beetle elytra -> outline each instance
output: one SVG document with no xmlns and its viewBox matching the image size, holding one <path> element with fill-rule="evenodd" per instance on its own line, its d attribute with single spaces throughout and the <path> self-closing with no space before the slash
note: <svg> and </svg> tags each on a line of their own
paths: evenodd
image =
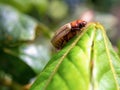
<svg viewBox="0 0 120 90">
<path fill-rule="evenodd" d="M 55 47 L 58 49 L 64 48 L 62 47 L 72 38 L 80 32 L 81 32 L 81 28 L 82 30 L 83 26 L 84 28 L 87 23 L 86 21 L 80 20 L 75 20 L 75 21 L 68 23 L 58 29 L 55 34 L 51 41 L 54 47 Z"/>
</svg>

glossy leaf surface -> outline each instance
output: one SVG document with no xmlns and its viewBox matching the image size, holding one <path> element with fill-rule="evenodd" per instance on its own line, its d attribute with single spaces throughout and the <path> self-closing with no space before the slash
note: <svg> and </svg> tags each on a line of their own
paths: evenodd
<svg viewBox="0 0 120 90">
<path fill-rule="evenodd" d="M 18 11 L 11 7 L 7 5 L 4 5 L 0 4 L 0 30 L 1 28 L 0 35 L 0 45 L 4 45 L 4 44 L 8 46 L 9 46 L 14 43 L 15 44 L 19 43 L 17 42 L 27 41 L 34 40 L 35 38 L 35 30 L 37 26 L 37 24 L 34 19 L 30 18 L 30 17 L 20 13 Z"/>
<path fill-rule="evenodd" d="M 48 29 L 44 24 L 40 23 L 27 15 L 21 13 L 12 7 L 8 5 L 0 4 L 0 52 L 1 60 L 0 58 L 1 63 L 0 65 L 0 69 L 2 69 L 9 73 L 14 77 L 21 80 L 18 81 L 23 81 L 27 82 L 28 80 L 29 79 L 42 70 L 48 61 L 50 57 L 51 52 L 49 43 L 48 39 L 50 38 L 50 34 Z M 23 77 L 23 79 L 18 77 L 21 77 L 22 75 Z M 28 75 L 24 75 L 27 73 Z M 20 65 L 21 67 L 18 67 Z M 28 70 L 28 72 L 25 71 Z M 25 78 L 24 76 L 27 76 Z M 26 80 L 23 80 L 24 78 Z M 7 68 L 10 67 L 12 68 Z M 18 68 L 16 68 L 17 66 Z M 28 76 L 30 75 L 30 77 Z"/>
</svg>

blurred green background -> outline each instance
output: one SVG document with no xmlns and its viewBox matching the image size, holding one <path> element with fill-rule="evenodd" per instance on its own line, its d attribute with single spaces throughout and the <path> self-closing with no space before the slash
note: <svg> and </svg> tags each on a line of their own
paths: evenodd
<svg viewBox="0 0 120 90">
<path fill-rule="evenodd" d="M 120 0 L 0 0 L 0 90 L 28 90 L 31 84 L 34 80 L 36 76 L 40 73 L 47 63 L 52 56 L 56 51 L 51 44 L 50 41 L 56 29 L 57 29 L 61 26 L 67 23 L 77 19 L 83 19 L 89 22 L 98 22 L 102 23 L 105 28 L 110 39 L 115 48 L 118 46 L 119 49 L 120 47 L 120 24 L 119 26 L 120 20 Z"/>
</svg>

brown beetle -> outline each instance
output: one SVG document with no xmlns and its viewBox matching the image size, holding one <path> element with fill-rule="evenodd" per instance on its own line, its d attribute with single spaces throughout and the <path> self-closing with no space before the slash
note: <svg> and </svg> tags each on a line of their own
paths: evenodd
<svg viewBox="0 0 120 90">
<path fill-rule="evenodd" d="M 57 30 L 52 40 L 51 41 L 54 47 L 55 47 L 58 49 L 64 48 L 63 47 L 66 43 L 67 42 L 76 35 L 80 32 L 81 32 L 81 28 L 86 27 L 84 26 L 88 23 L 86 21 L 80 20 L 76 20 L 70 23 L 68 23 L 63 26 L 59 29 Z"/>
</svg>

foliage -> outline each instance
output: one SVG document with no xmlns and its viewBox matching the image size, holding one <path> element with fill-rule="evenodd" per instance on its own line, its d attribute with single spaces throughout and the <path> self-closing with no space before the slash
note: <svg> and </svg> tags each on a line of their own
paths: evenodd
<svg viewBox="0 0 120 90">
<path fill-rule="evenodd" d="M 63 49 L 58 52 L 52 46 L 50 42 L 52 34 L 52 31 L 59 27 L 60 23 L 64 23 L 71 21 L 75 19 L 79 19 L 78 12 L 81 13 L 86 9 L 86 5 L 79 5 L 81 2 L 81 0 L 0 0 L 0 90 L 29 90 L 27 89 L 36 90 L 43 90 L 43 88 L 51 90 L 87 90 L 91 88 L 95 90 L 119 90 L 119 58 L 114 51 L 110 42 L 101 24 L 95 23 L 89 23 L 85 28 L 81 34 L 74 37 L 65 45 Z M 101 22 L 103 21 L 103 25 L 109 29 L 113 29 L 116 21 L 113 16 L 108 14 L 105 16 L 102 14 L 97 13 L 94 19 Z M 98 6 L 95 10 L 99 9 L 99 5 L 95 4 Z M 109 11 L 107 7 L 104 11 Z M 102 16 L 105 19 L 101 19 Z M 36 80 L 34 83 L 34 78 Z M 32 82 L 33 84 L 31 88 Z M 119 44 L 118 47 L 119 50 Z M 91 1 L 93 0 L 88 0 Z M 101 7 L 101 2 L 100 5 Z"/>
<path fill-rule="evenodd" d="M 119 85 L 120 76 L 119 78 L 120 70 L 119 72 L 120 64 L 120 60 L 116 53 L 114 51 L 109 41 L 103 28 L 100 24 L 96 23 L 90 23 L 80 35 L 74 38 L 60 51 L 53 57 L 47 65 L 46 67 L 40 74 L 36 81 L 31 88 L 31 90 L 77 90 L 88 90 L 91 88 L 93 88 L 95 90 L 119 90 L 120 84 Z"/>
<path fill-rule="evenodd" d="M 4 70 L 4 72 L 6 72 L 12 75 L 12 80 L 14 80 L 18 83 L 23 84 L 27 84 L 30 79 L 31 78 L 32 78 L 42 70 L 48 61 L 50 57 L 50 46 L 48 40 L 50 36 L 49 36 L 48 32 L 49 32 L 47 27 L 30 17 L 26 15 L 22 14 L 15 9 L 9 6 L 1 4 L 0 7 L 0 47 L 0 59 L 1 57 L 0 64 L 0 70 Z M 13 86 L 12 88 L 14 88 Z M 39 38 L 41 39 L 38 39 Z"/>
</svg>

